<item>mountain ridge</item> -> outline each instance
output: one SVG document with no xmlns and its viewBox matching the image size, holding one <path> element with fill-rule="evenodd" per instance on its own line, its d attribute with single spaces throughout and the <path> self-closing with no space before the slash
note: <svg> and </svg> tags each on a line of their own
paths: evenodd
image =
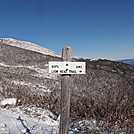
<svg viewBox="0 0 134 134">
<path fill-rule="evenodd" d="M 126 59 L 118 60 L 118 62 L 121 62 L 129 64 L 134 66 L 134 58 L 130 59 Z"/>
<path fill-rule="evenodd" d="M 0 38 L 0 42 L 3 43 L 13 46 L 25 49 L 37 52 L 48 55 L 56 56 L 57 57 L 61 57 L 61 55 L 53 51 L 46 48 L 45 48 L 33 43 L 24 41 L 20 41 L 12 38 Z"/>
</svg>

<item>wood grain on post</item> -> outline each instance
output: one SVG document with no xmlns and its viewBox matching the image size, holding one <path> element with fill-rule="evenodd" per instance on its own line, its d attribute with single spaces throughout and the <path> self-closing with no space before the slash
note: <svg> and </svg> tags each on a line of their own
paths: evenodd
<svg viewBox="0 0 134 134">
<path fill-rule="evenodd" d="M 69 74 L 64 74 L 66 75 L 62 75 L 61 86 L 61 112 L 60 127 L 60 134 L 69 134 L 69 124 L 70 108 L 70 98 L 71 82 L 71 75 Z M 72 61 L 72 51 L 70 47 L 66 46 L 62 49 L 62 59 L 63 63 L 65 61 Z"/>
</svg>

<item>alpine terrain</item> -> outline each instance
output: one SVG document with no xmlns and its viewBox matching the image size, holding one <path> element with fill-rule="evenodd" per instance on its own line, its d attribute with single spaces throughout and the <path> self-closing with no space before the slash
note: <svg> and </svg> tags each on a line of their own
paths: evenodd
<svg viewBox="0 0 134 134">
<path fill-rule="evenodd" d="M 0 109 L 0 133 L 4 134 L 7 133 L 14 134 L 25 133 L 29 134 L 30 132 L 33 134 L 37 133 L 40 134 L 57 134 L 59 129 L 60 109 L 61 80 L 61 75 L 48 74 L 48 61 L 61 61 L 61 55 L 46 48 L 44 48 L 33 43 L 21 41 L 9 38 L 5 38 L 0 40 Z M 94 60 L 82 58 L 73 57 L 73 61 L 77 61 L 86 62 L 86 74 L 78 75 L 72 75 L 71 105 L 70 126 L 70 134 L 133 134 L 134 114 L 134 66 L 125 63 L 112 61 L 103 59 Z"/>
</svg>

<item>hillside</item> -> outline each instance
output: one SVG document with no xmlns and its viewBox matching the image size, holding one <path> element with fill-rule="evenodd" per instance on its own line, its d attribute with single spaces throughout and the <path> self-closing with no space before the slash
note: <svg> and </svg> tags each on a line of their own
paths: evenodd
<svg viewBox="0 0 134 134">
<path fill-rule="evenodd" d="M 61 75 L 48 74 L 48 61 L 61 61 L 60 56 L 54 52 L 50 50 L 44 51 L 47 49 L 40 49 L 40 52 L 35 50 L 41 47 L 36 45 L 36 49 L 33 44 L 28 43 L 28 48 L 26 42 L 20 41 L 15 41 L 16 42 L 14 45 L 14 39 L 0 39 L 0 98 L 17 98 L 17 106 L 28 107 L 32 105 L 50 110 L 53 113 L 58 116 L 60 113 L 60 101 Z M 71 103 L 71 119 L 78 120 L 94 118 L 98 120 L 103 120 L 101 119 L 109 120 L 114 115 L 114 121 L 120 120 L 122 114 L 129 116 L 130 122 L 133 115 L 133 109 L 129 107 L 133 107 L 134 84 L 134 66 L 129 65 L 124 63 L 111 61 L 107 60 L 101 60 L 101 59 L 93 61 L 89 59 L 77 58 L 73 58 L 73 61 L 82 61 L 86 62 L 86 74 L 80 75 L 72 75 L 72 80 Z M 115 113 L 111 113 L 112 110 L 115 110 Z M 120 113 L 120 107 L 122 108 L 122 112 Z M 117 114 L 121 114 L 119 117 Z M 128 113 L 125 111 L 128 110 Z M 109 122 L 113 123 L 112 121 Z"/>
<path fill-rule="evenodd" d="M 29 50 L 40 53 L 53 56 L 60 57 L 61 57 L 61 55 L 57 53 L 46 48 L 40 46 L 36 44 L 29 42 L 16 40 L 11 38 L 4 38 L 2 39 L 1 37 L 0 42 L 2 43 L 9 44 L 7 45 L 18 47 L 24 49 Z"/>
</svg>

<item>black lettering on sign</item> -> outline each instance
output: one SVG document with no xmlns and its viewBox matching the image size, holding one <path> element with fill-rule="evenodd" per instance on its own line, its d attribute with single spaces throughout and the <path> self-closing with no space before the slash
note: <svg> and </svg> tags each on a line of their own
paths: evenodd
<svg viewBox="0 0 134 134">
<path fill-rule="evenodd" d="M 76 70 L 69 70 L 69 73 L 76 73 Z"/>
<path fill-rule="evenodd" d="M 82 68 L 82 66 L 76 66 L 76 68 Z"/>
<path fill-rule="evenodd" d="M 59 68 L 59 66 L 57 65 L 52 65 L 52 68 Z"/>
<path fill-rule="evenodd" d="M 67 71 L 65 70 L 60 70 L 60 73 L 67 73 Z"/>
<path fill-rule="evenodd" d="M 53 70 L 50 72 L 54 73 L 58 73 L 58 70 Z"/>
</svg>

